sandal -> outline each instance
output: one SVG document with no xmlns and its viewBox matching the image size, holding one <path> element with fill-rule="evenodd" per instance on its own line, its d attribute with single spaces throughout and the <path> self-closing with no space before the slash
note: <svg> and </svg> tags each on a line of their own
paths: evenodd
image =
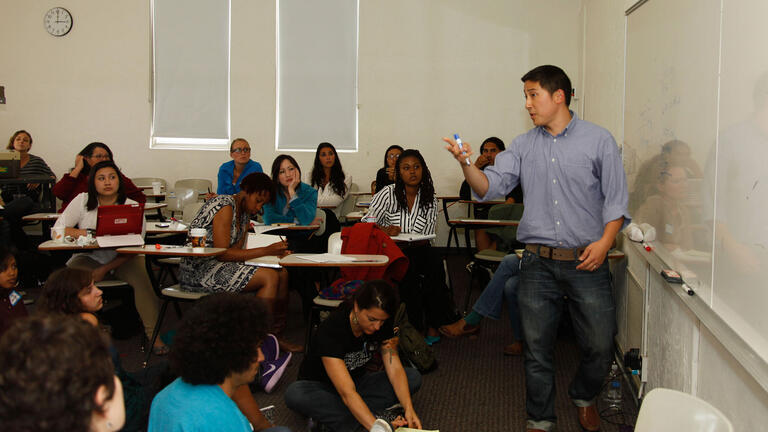
<svg viewBox="0 0 768 432">
<path fill-rule="evenodd" d="M 440 333 L 450 338 L 454 338 L 473 334 L 479 332 L 479 325 L 470 325 L 466 323 L 463 319 L 462 319 L 452 324 L 441 326 L 439 329 Z"/>
</svg>

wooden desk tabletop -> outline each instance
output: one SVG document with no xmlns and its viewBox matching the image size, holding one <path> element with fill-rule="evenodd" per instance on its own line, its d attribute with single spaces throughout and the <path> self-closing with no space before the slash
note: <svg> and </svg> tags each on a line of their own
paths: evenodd
<svg viewBox="0 0 768 432">
<path fill-rule="evenodd" d="M 503 200 L 491 200 L 487 201 L 467 200 L 459 200 L 460 203 L 476 205 L 490 205 L 503 204 L 506 202 Z"/>
<path fill-rule="evenodd" d="M 147 211 L 154 210 L 167 207 L 169 205 L 166 203 L 145 203 L 144 207 L 144 211 Z"/>
<path fill-rule="evenodd" d="M 292 254 L 280 259 L 279 264 L 284 267 L 358 267 L 362 266 L 375 267 L 385 266 L 389 260 L 386 255 L 345 254 L 343 256 L 349 258 L 353 258 L 355 261 L 339 260 L 335 260 L 331 257 L 323 262 L 317 262 L 305 258 L 313 256 L 318 257 L 327 254 Z"/>
<path fill-rule="evenodd" d="M 145 225 L 145 229 L 147 234 L 165 234 L 167 233 L 184 234 L 188 233 L 189 227 L 185 225 L 174 222 L 163 222 L 147 221 Z"/>
<path fill-rule="evenodd" d="M 520 222 L 519 220 L 500 220 L 480 219 L 464 218 L 462 219 L 452 219 L 448 222 L 452 224 L 468 226 L 477 227 L 483 226 L 484 227 L 495 227 L 514 226 L 518 226 Z"/>
<path fill-rule="evenodd" d="M 201 248 L 204 249 L 200 252 L 193 251 L 194 248 L 185 246 L 163 245 L 143 245 L 145 246 L 125 247 L 119 248 L 115 251 L 122 254 L 139 254 L 163 256 L 186 256 L 205 257 L 221 255 L 226 251 L 226 248 Z"/>
<path fill-rule="evenodd" d="M 72 251 L 81 250 L 91 250 L 100 249 L 99 245 L 95 241 L 92 245 L 80 246 L 75 243 L 58 242 L 51 240 L 49 240 L 42 243 L 38 246 L 38 250 L 55 251 L 61 251 L 68 250 Z"/>
<path fill-rule="evenodd" d="M 22 220 L 27 221 L 55 221 L 59 218 L 60 214 L 58 213 L 35 213 L 33 214 L 26 215 L 22 217 Z"/>
<path fill-rule="evenodd" d="M 352 196 L 357 196 L 372 195 L 370 191 L 353 191 L 348 194 Z"/>
<path fill-rule="evenodd" d="M 370 207 L 371 203 L 370 201 L 367 201 L 363 202 L 356 202 L 355 205 L 357 207 L 365 208 Z"/>
</svg>

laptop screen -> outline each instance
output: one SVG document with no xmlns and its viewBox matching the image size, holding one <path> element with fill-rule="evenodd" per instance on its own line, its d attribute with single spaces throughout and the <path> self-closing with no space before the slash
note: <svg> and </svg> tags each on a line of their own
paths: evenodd
<svg viewBox="0 0 768 432">
<path fill-rule="evenodd" d="M 118 205 L 102 206 L 98 207 L 96 236 L 133 234 L 141 234 L 143 229 L 144 219 L 143 215 L 144 211 L 144 204 L 127 204 L 123 205 Z"/>
</svg>

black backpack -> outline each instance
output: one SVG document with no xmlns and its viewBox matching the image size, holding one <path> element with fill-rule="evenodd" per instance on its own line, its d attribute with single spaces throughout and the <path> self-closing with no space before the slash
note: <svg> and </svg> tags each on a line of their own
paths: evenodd
<svg viewBox="0 0 768 432">
<path fill-rule="evenodd" d="M 400 357 L 405 360 L 422 373 L 427 373 L 437 369 L 437 362 L 433 351 L 431 347 L 427 345 L 422 334 L 409 322 L 405 303 L 401 303 L 395 316 L 394 325 L 398 330 Z"/>
</svg>

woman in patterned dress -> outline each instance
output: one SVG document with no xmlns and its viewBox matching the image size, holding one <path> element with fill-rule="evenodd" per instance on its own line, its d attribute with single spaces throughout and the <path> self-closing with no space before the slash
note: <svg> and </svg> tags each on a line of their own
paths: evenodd
<svg viewBox="0 0 768 432">
<path fill-rule="evenodd" d="M 281 241 L 262 248 L 245 249 L 251 215 L 260 213 L 265 204 L 275 200 L 275 188 L 269 177 L 262 173 L 251 173 L 242 180 L 239 193 L 232 195 L 218 195 L 205 203 L 191 222 L 190 228 L 206 228 L 206 245 L 218 248 L 226 248 L 225 253 L 214 257 L 185 257 L 181 260 L 179 280 L 183 289 L 199 292 L 253 292 L 264 301 L 274 320 L 271 332 L 277 335 L 284 349 L 295 351 L 301 350 L 301 346 L 291 344 L 281 340 L 279 335 L 285 327 L 287 311 L 288 291 L 287 271 L 248 265 L 244 261 L 264 256 L 283 256 L 289 253 L 286 241 Z"/>
</svg>

